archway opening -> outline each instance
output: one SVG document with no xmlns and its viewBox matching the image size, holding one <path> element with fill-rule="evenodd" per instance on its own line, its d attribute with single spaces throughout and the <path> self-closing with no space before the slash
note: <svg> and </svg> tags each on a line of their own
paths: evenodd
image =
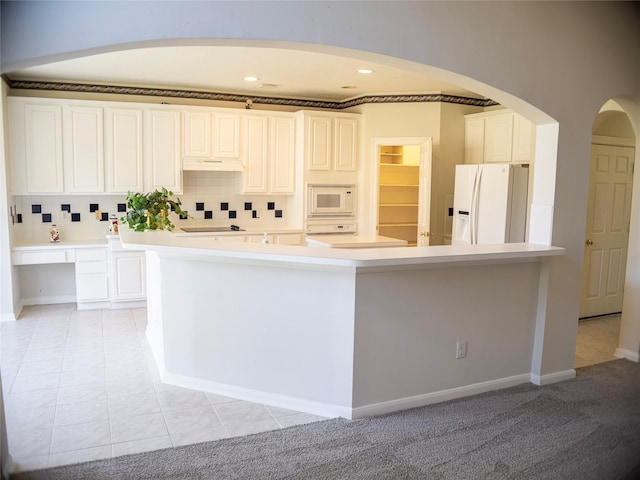
<svg viewBox="0 0 640 480">
<path fill-rule="evenodd" d="M 576 346 L 575 367 L 582 367 L 615 359 L 620 337 L 620 325 L 623 312 L 624 289 L 628 260 L 630 223 L 633 194 L 634 168 L 636 155 L 634 130 L 629 117 L 617 102 L 610 101 L 603 106 L 593 123 L 591 149 L 589 187 L 580 310 L 580 319 Z"/>
</svg>

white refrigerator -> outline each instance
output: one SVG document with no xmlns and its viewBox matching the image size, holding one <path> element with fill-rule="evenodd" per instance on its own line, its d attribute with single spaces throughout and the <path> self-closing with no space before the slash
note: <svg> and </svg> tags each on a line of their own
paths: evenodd
<svg viewBox="0 0 640 480">
<path fill-rule="evenodd" d="M 452 245 L 525 242 L 529 170 L 528 165 L 494 164 L 481 164 L 479 165 L 456 165 L 453 207 Z"/>
</svg>

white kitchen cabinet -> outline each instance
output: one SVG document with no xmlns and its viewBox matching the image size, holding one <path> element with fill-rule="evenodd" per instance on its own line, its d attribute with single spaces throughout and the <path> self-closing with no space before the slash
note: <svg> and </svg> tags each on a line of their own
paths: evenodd
<svg viewBox="0 0 640 480">
<path fill-rule="evenodd" d="M 24 141 L 26 193 L 56 193 L 64 191 L 62 130 L 62 107 L 58 105 L 28 103 L 24 105 Z"/>
<path fill-rule="evenodd" d="M 66 193 L 104 193 L 104 154 L 103 131 L 103 109 L 90 102 L 76 102 L 69 105 L 59 100 L 44 100 L 12 98 L 8 101 L 10 167 L 12 194 Z"/>
<path fill-rule="evenodd" d="M 465 163 L 469 164 L 490 163 L 533 163 L 535 150 L 535 126 L 522 117 L 508 110 L 500 110 L 465 116 Z"/>
<path fill-rule="evenodd" d="M 332 127 L 332 118 L 326 116 L 308 115 L 305 119 L 305 153 L 307 170 L 331 170 L 332 164 Z"/>
<path fill-rule="evenodd" d="M 513 114 L 509 113 L 500 115 L 490 116 L 485 119 L 484 154 L 484 163 L 507 163 L 511 161 L 512 156 L 513 134 Z"/>
<path fill-rule="evenodd" d="M 64 192 L 69 193 L 104 193 L 104 173 L 103 108 L 91 106 L 74 106 L 63 106 L 63 147 L 64 169 Z"/>
<path fill-rule="evenodd" d="M 242 165 L 240 161 L 241 151 L 240 128 L 240 113 L 227 112 L 223 109 L 189 109 L 183 111 L 183 146 L 184 170 L 201 170 L 242 171 Z"/>
<path fill-rule="evenodd" d="M 145 263 L 145 251 L 120 251 L 111 253 L 112 259 L 111 263 L 112 267 L 111 275 L 112 291 L 111 298 L 112 302 L 117 302 L 137 300 L 146 300 Z"/>
<path fill-rule="evenodd" d="M 512 163 L 516 163 L 529 164 L 534 162 L 535 152 L 535 126 L 530 122 L 524 118 L 518 115 L 514 115 L 513 136 Z"/>
<path fill-rule="evenodd" d="M 268 174 L 269 162 L 268 153 L 269 149 L 268 136 L 268 127 L 269 119 L 265 116 L 252 116 L 246 115 L 243 119 L 244 152 L 243 193 L 268 193 Z"/>
<path fill-rule="evenodd" d="M 295 193 L 295 116 L 271 116 L 245 115 L 243 120 L 244 154 L 243 193 L 288 194 Z"/>
<path fill-rule="evenodd" d="M 105 138 L 106 192 L 113 193 L 142 192 L 144 188 L 143 167 L 144 160 L 143 155 L 143 112 L 141 108 L 131 108 L 109 107 L 105 109 Z"/>
<path fill-rule="evenodd" d="M 351 118 L 337 117 L 333 120 L 334 128 L 333 137 L 334 159 L 334 169 L 337 171 L 355 171 L 357 163 L 358 137 L 358 120 Z"/>
<path fill-rule="evenodd" d="M 274 243 L 281 245 L 304 245 L 303 238 L 303 233 L 289 233 L 287 234 L 277 234 L 274 239 Z"/>
<path fill-rule="evenodd" d="M 214 158 L 223 158 L 238 159 L 240 156 L 240 114 L 228 112 L 224 113 L 220 112 L 214 112 L 213 116 L 214 124 L 214 131 L 213 144 Z"/>
<path fill-rule="evenodd" d="M 484 145 L 485 123 L 484 118 L 473 117 L 465 119 L 465 163 L 470 164 L 480 164 L 484 163 Z"/>
<path fill-rule="evenodd" d="M 180 111 L 169 109 L 148 109 L 145 113 L 145 143 L 144 147 L 145 163 L 145 190 L 150 191 L 164 187 L 176 194 L 182 193 L 182 174 L 180 134 L 181 132 Z"/>
<path fill-rule="evenodd" d="M 313 112 L 298 112 L 304 133 L 304 154 L 307 171 L 355 171 L 357 167 L 358 143 L 358 128 L 359 122 L 357 116 L 349 114 L 325 114 Z"/>
<path fill-rule="evenodd" d="M 212 150 L 212 114 L 208 111 L 185 111 L 183 114 L 183 137 L 184 159 L 191 158 L 197 159 L 213 157 Z"/>
<path fill-rule="evenodd" d="M 78 308 L 87 308 L 82 306 L 83 303 L 100 302 L 109 302 L 109 273 L 107 261 L 107 247 L 95 248 L 77 249 L 75 262 L 76 276 L 76 289 Z"/>
</svg>

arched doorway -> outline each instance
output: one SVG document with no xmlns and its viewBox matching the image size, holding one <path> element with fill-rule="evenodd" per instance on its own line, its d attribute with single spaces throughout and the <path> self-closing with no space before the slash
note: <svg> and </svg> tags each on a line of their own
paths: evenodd
<svg viewBox="0 0 640 480">
<path fill-rule="evenodd" d="M 601 110 L 593 124 L 590 166 L 590 179 L 580 311 L 580 320 L 577 340 L 575 366 L 580 367 L 614 359 L 619 337 L 627 259 L 635 157 L 635 135 L 629 117 L 615 102 L 608 102 Z"/>
</svg>

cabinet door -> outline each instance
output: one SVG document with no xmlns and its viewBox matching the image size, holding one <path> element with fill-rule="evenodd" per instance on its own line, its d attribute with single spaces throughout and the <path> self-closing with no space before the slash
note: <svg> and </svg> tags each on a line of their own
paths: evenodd
<svg viewBox="0 0 640 480">
<path fill-rule="evenodd" d="M 72 193 L 99 193 L 104 192 L 104 155 L 103 132 L 103 109 L 95 107 L 70 106 L 63 109 L 64 119 L 63 129 L 64 135 L 64 160 L 65 192 Z"/>
<path fill-rule="evenodd" d="M 465 158 L 464 160 L 466 164 L 479 164 L 484 163 L 484 146 L 485 124 L 484 118 L 470 118 L 465 120 Z"/>
<path fill-rule="evenodd" d="M 180 133 L 180 112 L 169 110 L 147 110 L 145 153 L 146 162 L 145 189 L 150 191 L 164 187 L 176 193 L 182 192 Z"/>
<path fill-rule="evenodd" d="M 143 146 L 142 123 L 142 109 L 107 108 L 105 120 L 105 156 L 107 176 L 107 191 L 113 193 L 126 193 L 130 191 L 140 192 L 144 190 L 143 173 Z"/>
<path fill-rule="evenodd" d="M 485 120 L 484 163 L 503 163 L 511 161 L 513 137 L 513 114 L 507 114 L 488 117 Z"/>
<path fill-rule="evenodd" d="M 332 120 L 330 117 L 316 116 L 308 116 L 306 124 L 306 146 L 307 170 L 331 170 L 332 140 Z"/>
<path fill-rule="evenodd" d="M 334 170 L 339 171 L 356 171 L 358 144 L 358 121 L 354 119 L 336 118 L 334 121 L 334 134 L 333 138 L 334 152 Z"/>
<path fill-rule="evenodd" d="M 533 163 L 535 154 L 535 126 L 529 121 L 518 115 L 514 115 L 513 140 L 513 144 L 512 163 L 522 163 L 524 164 Z"/>
<path fill-rule="evenodd" d="M 212 137 L 211 122 L 211 112 L 184 112 L 183 130 L 184 158 L 211 158 L 212 154 L 211 135 Z"/>
<path fill-rule="evenodd" d="M 295 118 L 291 117 L 272 117 L 270 123 L 270 191 L 274 193 L 294 193 L 295 187 Z"/>
<path fill-rule="evenodd" d="M 135 300 L 146 299 L 145 264 L 145 252 L 118 252 L 113 254 L 112 273 L 113 292 L 112 301 Z"/>
<path fill-rule="evenodd" d="M 44 193 L 63 192 L 64 188 L 63 176 L 62 133 L 62 111 L 61 106 L 28 104 L 25 107 L 25 143 L 26 185 L 28 193 Z"/>
<path fill-rule="evenodd" d="M 214 120 L 213 149 L 215 158 L 240 158 L 240 115 L 232 113 L 213 113 Z"/>
<path fill-rule="evenodd" d="M 5 123 L 8 133 L 8 169 L 7 174 L 10 179 L 11 190 L 7 193 L 17 195 L 22 195 L 27 194 L 26 165 L 25 146 L 26 148 L 25 135 L 25 109 L 24 102 L 9 98 L 7 102 L 7 120 Z"/>
<path fill-rule="evenodd" d="M 245 116 L 243 124 L 244 138 L 244 157 L 243 192 L 264 193 L 268 192 L 267 180 L 268 158 L 268 139 L 267 135 L 268 131 L 268 117 L 257 117 Z"/>
</svg>

